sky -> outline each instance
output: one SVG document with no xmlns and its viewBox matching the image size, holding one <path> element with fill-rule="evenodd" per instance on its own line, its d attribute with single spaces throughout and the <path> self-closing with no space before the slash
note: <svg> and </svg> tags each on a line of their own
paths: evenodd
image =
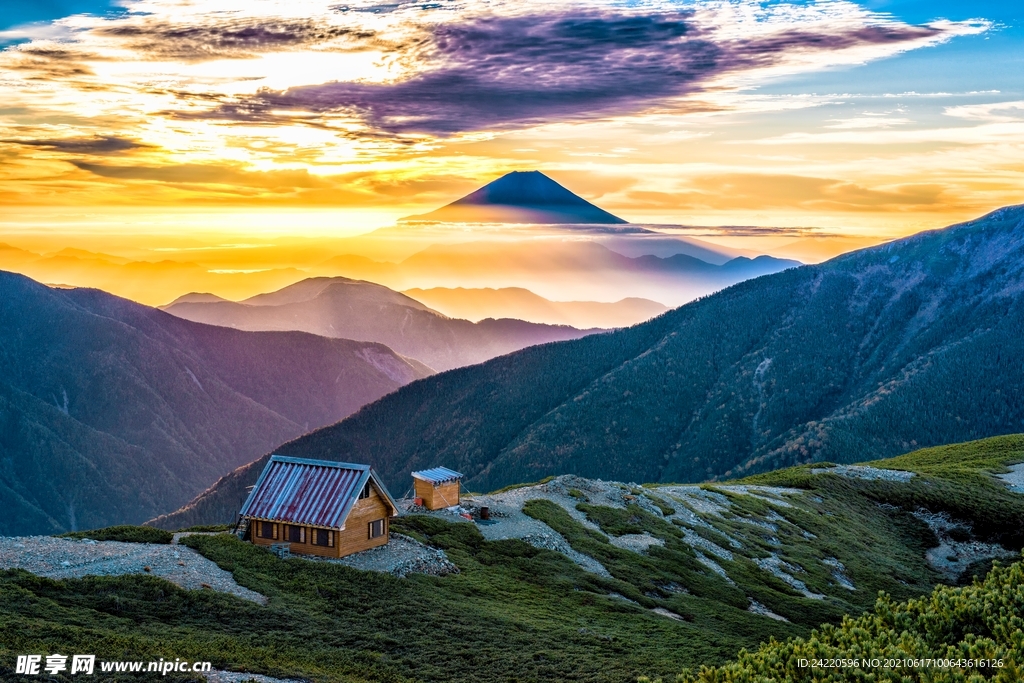
<svg viewBox="0 0 1024 683">
<path fill-rule="evenodd" d="M 682 225 L 811 228 L 851 239 L 895 237 L 964 220 L 1024 199 L 1024 12 L 1018 2 L 927 0 L 611 0 L 604 2 L 553 0 L 384 0 L 124 0 L 112 3 L 96 0 L 0 1 L 0 236 L 45 231 L 348 234 L 441 206 L 510 170 L 542 170 L 589 200 L 633 222 Z"/>
</svg>

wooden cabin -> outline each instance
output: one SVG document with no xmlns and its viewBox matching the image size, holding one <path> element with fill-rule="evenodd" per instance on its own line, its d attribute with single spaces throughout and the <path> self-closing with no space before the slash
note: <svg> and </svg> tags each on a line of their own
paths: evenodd
<svg viewBox="0 0 1024 683">
<path fill-rule="evenodd" d="M 288 545 L 292 553 L 333 557 L 341 557 L 386 544 L 389 537 L 389 519 L 398 515 L 397 504 L 369 465 L 296 458 L 272 455 L 242 507 L 240 518 L 249 526 L 245 536 L 258 546 Z"/>
<path fill-rule="evenodd" d="M 413 473 L 415 497 L 423 500 L 423 504 L 427 509 L 432 510 L 455 506 L 460 503 L 460 493 L 462 474 L 443 467 L 438 467 Z"/>
</svg>

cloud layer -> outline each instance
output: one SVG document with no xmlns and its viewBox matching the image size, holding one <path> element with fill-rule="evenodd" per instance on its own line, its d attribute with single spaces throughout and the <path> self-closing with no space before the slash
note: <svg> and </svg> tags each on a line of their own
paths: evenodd
<svg viewBox="0 0 1024 683">
<path fill-rule="evenodd" d="M 791 28 L 761 36 L 739 39 L 718 39 L 712 27 L 701 26 L 695 12 L 614 13 L 589 10 L 504 17 L 491 16 L 431 27 L 421 39 L 399 47 L 402 61 L 416 63 L 416 72 L 393 83 L 338 82 L 265 91 L 196 115 L 238 121 L 280 122 L 296 111 L 356 118 L 375 131 L 390 133 L 420 133 L 442 136 L 468 132 L 505 129 L 592 117 L 627 115 L 701 91 L 721 76 L 781 65 L 792 55 L 828 54 L 868 47 L 908 46 L 941 39 L 948 28 L 883 24 L 829 27 L 812 30 Z M 678 101 L 674 108 L 685 111 L 688 105 Z"/>
<path fill-rule="evenodd" d="M 884 177 L 887 163 L 849 161 L 852 174 L 808 159 L 806 149 L 850 145 L 892 148 L 902 144 L 997 144 L 1020 137 L 1020 105 L 973 99 L 945 112 L 945 126 L 914 129 L 914 115 L 860 111 L 853 95 L 798 93 L 791 97 L 758 93 L 757 87 L 838 67 L 856 66 L 988 30 L 987 23 L 938 21 L 916 26 L 866 9 L 855 1 L 647 0 L 641 4 L 584 0 L 451 0 L 379 4 L 330 0 L 131 0 L 122 12 L 72 15 L 50 24 L 20 29 L 23 43 L 0 51 L 0 202 L 220 203 L 233 201 L 351 206 L 408 203 L 431 208 L 505 170 L 539 168 L 578 175 L 580 192 L 627 216 L 632 208 L 666 213 L 791 208 L 803 211 L 928 211 L 951 202 L 950 184 L 933 176 L 934 160 L 920 162 L 909 179 Z M 778 125 L 777 115 L 827 107 L 839 109 L 821 125 Z"/>
</svg>

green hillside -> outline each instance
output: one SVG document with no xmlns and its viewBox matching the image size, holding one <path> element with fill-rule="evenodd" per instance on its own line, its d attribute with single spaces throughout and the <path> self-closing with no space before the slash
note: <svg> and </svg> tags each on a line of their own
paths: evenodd
<svg viewBox="0 0 1024 683">
<path fill-rule="evenodd" d="M 895 456 L 922 447 L 1017 432 L 1024 428 L 1024 299 L 1019 294 L 1024 275 L 1024 207 L 1010 207 L 968 223 L 844 255 L 820 265 L 798 268 L 744 282 L 629 329 L 573 341 L 544 345 L 412 383 L 342 421 L 279 447 L 281 455 L 371 462 L 393 490 L 406 491 L 409 471 L 443 464 L 466 474 L 468 486 L 479 491 L 562 473 L 623 481 L 696 482 L 730 478 L 808 462 L 853 462 Z M 236 472 L 194 502 L 188 514 L 166 523 L 215 523 L 231 520 L 244 487 L 253 483 L 265 460 Z"/>
<path fill-rule="evenodd" d="M 888 596 L 880 597 L 873 612 L 858 618 L 847 618 L 838 626 L 825 626 L 804 639 L 794 639 L 781 643 L 774 640 L 753 652 L 742 652 L 736 661 L 720 667 L 702 667 L 699 671 L 682 673 L 675 678 L 676 683 L 762 683 L 766 681 L 848 681 L 953 683 L 991 681 L 1017 683 L 1024 675 L 1024 563 L 1017 562 L 1008 567 L 997 567 L 981 581 L 964 588 L 937 587 L 931 595 L 897 604 Z M 859 662 L 841 669 L 835 661 Z M 649 683 L 650 679 L 642 676 L 640 683 Z"/>
<path fill-rule="evenodd" d="M 1001 542 L 1008 560 L 1019 555 L 1024 517 L 1024 498 L 994 476 L 1024 459 L 1024 434 L 914 452 L 858 470 L 803 466 L 725 484 L 625 486 L 634 503 L 622 509 L 594 503 L 584 491 L 575 491 L 576 509 L 598 528 L 585 526 L 550 501 L 530 500 L 524 509 L 607 569 L 607 576 L 586 571 L 563 554 L 515 540 L 486 541 L 475 524 L 414 515 L 397 519 L 392 528 L 445 551 L 461 573 L 440 577 L 416 574 L 401 578 L 295 558 L 286 561 L 227 535 L 188 537 L 183 542 L 232 572 L 237 582 L 270 598 L 266 607 L 210 591 L 185 591 L 152 576 L 131 576 L 52 581 L 14 570 L 0 573 L 0 674 L 16 652 L 82 650 L 117 659 L 176 657 L 213 661 L 216 667 L 320 681 L 632 681 L 641 675 L 670 680 L 686 669 L 726 664 L 742 649 L 753 651 L 766 641 L 809 637 L 822 623 L 837 624 L 874 607 L 880 590 L 897 602 L 924 596 L 942 581 L 967 584 L 990 569 L 992 560 L 971 555 L 970 549 Z M 620 536 L 645 533 L 664 542 L 641 554 L 612 543 Z M 937 569 L 925 557 L 940 542 L 949 544 Z M 1024 602 L 1009 603 L 998 618 L 1020 619 Z M 937 517 L 956 524 L 939 534 L 926 521 Z"/>
</svg>

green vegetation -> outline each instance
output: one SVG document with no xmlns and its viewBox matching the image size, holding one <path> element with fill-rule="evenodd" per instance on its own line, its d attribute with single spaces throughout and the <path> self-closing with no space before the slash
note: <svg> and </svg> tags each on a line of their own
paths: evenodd
<svg viewBox="0 0 1024 683">
<path fill-rule="evenodd" d="M 875 467 L 913 472 L 917 475 L 907 482 L 851 480 L 829 475 L 813 475 L 810 471 L 813 466 L 803 466 L 750 477 L 742 483 L 795 487 L 821 491 L 853 490 L 874 501 L 894 505 L 910 511 L 922 507 L 934 512 L 947 512 L 954 518 L 970 524 L 976 536 L 982 540 L 999 542 L 1012 547 L 1024 546 L 1024 496 L 1011 492 L 1006 485 L 993 476 L 1007 471 L 1007 465 L 1024 461 L 1024 435 L 1016 434 L 939 447 L 923 449 L 895 458 L 863 463 Z"/>
<path fill-rule="evenodd" d="M 182 541 L 233 574 L 237 582 L 270 598 L 266 607 L 211 591 L 185 591 L 152 576 L 97 577 L 53 582 L 21 571 L 0 572 L 0 667 L 25 651 L 89 651 L 108 659 L 186 658 L 212 661 L 216 667 L 331 683 L 345 681 L 632 681 L 640 674 L 671 681 L 688 668 L 680 681 L 716 682 L 824 681 L 837 672 L 801 673 L 778 668 L 804 652 L 891 653 L 905 647 L 908 656 L 945 656 L 941 642 L 963 653 L 1022 651 L 1024 640 L 997 629 L 1019 628 L 1024 594 L 1009 595 L 1002 589 L 1020 580 L 1021 568 L 1001 569 L 979 586 L 930 592 L 941 579 L 923 557 L 937 539 L 911 512 L 921 503 L 970 525 L 963 539 L 996 536 L 1009 543 L 1012 522 L 1024 527 L 1024 496 L 1011 494 L 991 475 L 1024 458 L 1024 437 L 1011 436 L 918 452 L 873 465 L 916 472 L 907 483 L 856 479 L 803 466 L 743 480 L 743 484 L 787 487 L 783 490 L 711 485 L 683 490 L 667 487 L 653 489 L 663 505 L 682 511 L 694 495 L 716 511 L 664 520 L 649 503 L 650 489 L 630 491 L 624 510 L 574 499 L 575 511 L 545 499 L 529 500 L 523 511 L 557 531 L 577 551 L 600 563 L 609 574 L 586 572 L 564 555 L 514 540 L 486 541 L 475 525 L 425 515 L 396 518 L 391 529 L 445 551 L 461 573 L 442 577 L 414 575 L 404 579 L 296 558 L 282 560 L 229 534 L 188 536 Z M 811 596 L 765 568 L 765 562 L 782 562 Z M 642 553 L 621 547 L 624 541 L 659 539 Z M 984 560 L 973 563 L 963 576 L 983 576 L 994 563 Z M 789 622 L 748 611 L 752 601 Z M 912 678 L 908 681 L 968 681 L 955 678 Z M 841 585 L 834 572 L 841 571 L 854 587 Z"/>
<path fill-rule="evenodd" d="M 589 574 L 559 553 L 537 549 L 520 541 L 485 542 L 474 525 L 415 516 L 398 519 L 391 528 L 443 548 L 462 573 L 441 578 L 417 574 L 405 579 L 295 558 L 282 561 L 266 551 L 227 535 L 185 537 L 182 541 L 233 573 L 238 582 L 269 597 L 269 605 L 262 606 L 212 591 L 187 591 L 150 576 L 94 577 L 56 582 L 16 570 L 0 572 L 0 661 L 5 665 L 24 652 L 91 652 L 108 659 L 183 658 L 212 661 L 215 667 L 286 677 L 308 677 L 318 682 L 373 681 L 628 681 L 644 670 L 672 676 L 682 663 L 724 662 L 741 647 L 754 647 L 765 638 L 764 620 L 739 610 L 705 607 L 707 613 L 693 623 L 679 622 L 607 594 L 626 585 Z M 724 637 L 720 640 L 705 637 L 710 624 Z M 794 627 L 781 630 L 783 635 L 807 632 Z"/>
<path fill-rule="evenodd" d="M 233 530 L 235 525 L 231 524 L 212 524 L 208 525 L 197 525 L 177 530 L 180 532 L 195 533 L 208 533 L 225 532 Z"/>
<path fill-rule="evenodd" d="M 58 536 L 59 538 L 88 539 L 99 541 L 115 541 L 135 543 L 170 544 L 174 538 L 172 532 L 145 526 L 119 525 L 104 528 L 66 533 Z"/>
<path fill-rule="evenodd" d="M 538 481 L 531 482 L 510 484 L 494 491 L 493 493 L 501 493 L 513 490 L 530 487 L 542 484 L 547 483 L 556 478 L 552 475 L 544 478 Z"/>
<path fill-rule="evenodd" d="M 872 612 L 856 618 L 845 618 L 839 626 L 825 625 L 807 637 L 781 642 L 773 639 L 755 651 L 742 651 L 735 661 L 720 667 L 701 667 L 698 672 L 687 671 L 674 678 L 677 683 L 762 683 L 769 681 L 817 682 L 870 681 L 874 683 L 981 683 L 985 681 L 1016 683 L 1024 678 L 1024 565 L 1020 561 L 1008 567 L 996 566 L 985 579 L 965 588 L 938 587 L 928 596 L 898 604 L 886 595 L 880 596 Z M 850 659 L 879 660 L 882 666 L 843 669 L 801 666 L 801 661 Z M 985 665 L 978 667 L 931 665 L 915 665 L 907 659 L 980 660 Z M 900 663 L 885 669 L 885 660 Z"/>
</svg>

